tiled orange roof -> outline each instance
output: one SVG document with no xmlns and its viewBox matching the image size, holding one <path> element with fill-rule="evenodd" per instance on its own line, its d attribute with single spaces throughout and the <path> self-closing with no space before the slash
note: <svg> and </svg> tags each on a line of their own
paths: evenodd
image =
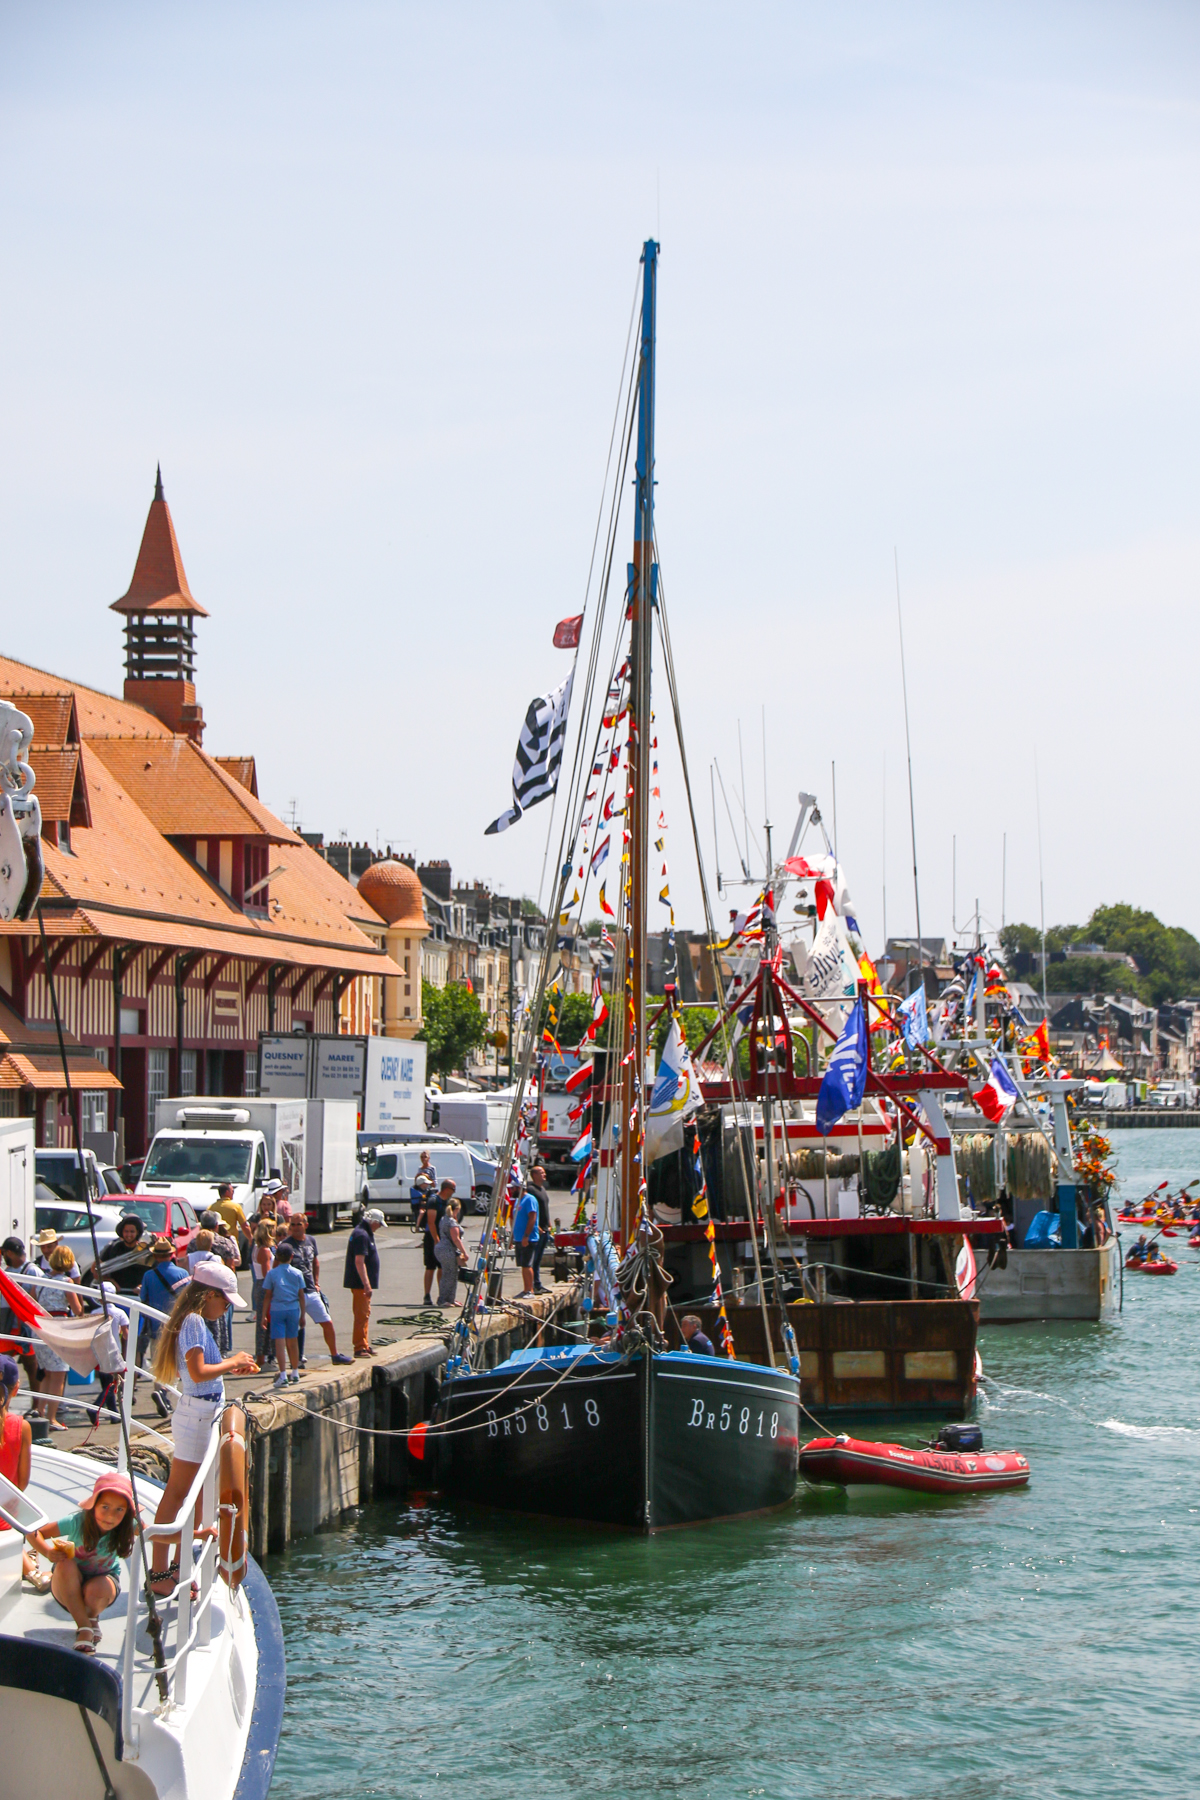
<svg viewBox="0 0 1200 1800">
<path fill-rule="evenodd" d="M 30 718 L 34 726 L 33 744 L 58 747 L 77 740 L 78 732 L 73 719 L 73 695 L 68 691 L 25 695 L 20 702 L 21 708 Z"/>
<path fill-rule="evenodd" d="M 258 794 L 255 756 L 219 756 L 212 758 L 222 770 L 257 799 Z"/>
<path fill-rule="evenodd" d="M 249 917 L 161 834 L 88 743 L 81 749 L 92 809 L 92 828 L 73 834 L 71 855 L 44 843 L 46 874 L 44 915 L 51 936 L 103 936 L 127 942 L 201 950 L 358 973 L 397 975 L 401 972 L 347 914 L 369 914 L 352 889 L 297 837 L 278 852 L 288 870 L 271 883 L 272 913 L 266 920 Z M 15 922 L 0 925 L 0 934 L 21 934 L 30 928 Z"/>
<path fill-rule="evenodd" d="M 190 593 L 169 509 L 165 500 L 159 470 L 154 497 L 148 514 L 132 580 L 126 594 L 112 604 L 111 609 L 123 613 L 188 613 L 203 617 L 208 615 Z"/>
<path fill-rule="evenodd" d="M 61 748 L 45 748 L 35 744 L 29 754 L 29 761 L 36 778 L 36 791 L 43 819 L 49 822 L 70 820 L 80 751 L 74 745 Z M 85 823 L 87 819 L 80 819 L 78 823 Z"/>
<path fill-rule="evenodd" d="M 63 1088 L 62 1063 L 57 1051 L 57 1040 L 55 1035 L 25 1024 L 17 1013 L 0 1000 L 0 1089 L 27 1087 L 54 1090 Z M 104 1089 L 120 1089 L 123 1084 L 107 1067 L 94 1059 L 90 1053 L 86 1056 L 68 1056 L 68 1065 L 72 1087 L 78 1091 L 94 1091 Z M 43 1036 L 47 1039 L 46 1049 L 12 1051 L 6 1052 L 4 1046 L 15 1043 L 25 1046 Z M 78 1039 L 64 1029 L 63 1037 L 68 1048 L 78 1048 Z"/>
<path fill-rule="evenodd" d="M 78 764 L 91 809 L 91 826 L 73 832 L 71 854 L 45 843 L 44 923 L 50 936 L 91 936 L 365 974 L 396 976 L 402 971 L 377 947 L 384 923 L 348 883 L 214 759 L 182 737 L 176 737 L 143 709 L 0 657 L 0 692 L 20 702 L 23 694 L 74 696 L 83 743 Z M 220 887 L 168 841 L 168 836 L 221 836 L 265 836 L 272 843 L 271 861 L 285 866 L 270 882 L 270 914 L 261 918 L 245 914 Z M 0 923 L 0 934 L 28 933 L 28 925 Z"/>
<path fill-rule="evenodd" d="M 297 835 L 272 816 L 253 796 L 186 737 L 172 737 L 153 745 L 144 741 L 108 737 L 94 740 L 90 747 L 163 836 L 225 837 L 264 836 L 276 843 L 296 843 Z"/>
<path fill-rule="evenodd" d="M 79 732 L 82 737 L 106 736 L 170 738 L 173 734 L 161 721 L 141 707 L 26 664 L 0 656 L 0 693 L 28 711 L 24 701 L 52 695 L 75 696 Z"/>
</svg>

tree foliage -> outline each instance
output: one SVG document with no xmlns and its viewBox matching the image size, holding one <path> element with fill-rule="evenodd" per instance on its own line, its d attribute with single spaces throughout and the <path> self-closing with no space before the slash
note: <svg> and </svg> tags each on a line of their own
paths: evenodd
<svg viewBox="0 0 1200 1800">
<path fill-rule="evenodd" d="M 429 1070 L 443 1075 L 464 1066 L 470 1051 L 483 1044 L 487 1030 L 487 1018 L 470 988 L 459 983 L 449 983 L 442 989 L 423 979 L 422 986 L 423 1026 L 416 1036 L 427 1042 Z"/>
<path fill-rule="evenodd" d="M 1161 1004 L 1200 992 L 1200 941 L 1183 928 L 1166 926 L 1153 913 L 1124 903 L 1096 908 L 1084 925 L 1057 925 L 1046 932 L 1047 991 L 1131 994 L 1150 1004 Z M 1041 933 L 1026 923 L 1007 926 L 1000 936 L 1010 972 L 1031 976 L 1041 951 Z M 1106 952 L 1131 956 L 1137 969 L 1086 954 L 1066 955 L 1068 948 L 1096 944 Z"/>
</svg>

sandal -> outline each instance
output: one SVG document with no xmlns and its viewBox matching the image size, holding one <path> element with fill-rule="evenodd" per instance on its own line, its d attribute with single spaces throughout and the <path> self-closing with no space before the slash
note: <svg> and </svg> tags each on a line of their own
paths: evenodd
<svg viewBox="0 0 1200 1800">
<path fill-rule="evenodd" d="M 91 1627 L 94 1646 L 98 1646 L 102 1637 L 102 1632 L 98 1616 L 96 1615 L 91 1615 Z"/>
<path fill-rule="evenodd" d="M 156 1598 L 168 1599 L 173 1595 L 178 1584 L 180 1569 L 178 1557 L 164 1569 L 157 1572 L 152 1572 L 149 1578 L 149 1585 Z M 163 1591 L 156 1584 L 169 1581 L 170 1586 Z"/>
<path fill-rule="evenodd" d="M 87 1656 L 95 1655 L 95 1634 L 91 1625 L 77 1627 L 74 1649 L 76 1653 Z"/>
</svg>

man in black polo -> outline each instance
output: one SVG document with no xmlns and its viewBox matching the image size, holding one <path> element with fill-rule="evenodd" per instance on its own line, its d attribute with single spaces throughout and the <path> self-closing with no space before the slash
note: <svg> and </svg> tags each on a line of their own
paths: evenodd
<svg viewBox="0 0 1200 1800">
<path fill-rule="evenodd" d="M 352 1304 L 354 1353 L 356 1357 L 370 1357 L 374 1355 L 369 1342 L 369 1326 L 372 1291 L 378 1287 L 380 1276 L 379 1253 L 374 1241 L 375 1231 L 386 1223 L 383 1213 L 377 1209 L 369 1209 L 348 1236 L 343 1286 L 351 1292 Z"/>
</svg>

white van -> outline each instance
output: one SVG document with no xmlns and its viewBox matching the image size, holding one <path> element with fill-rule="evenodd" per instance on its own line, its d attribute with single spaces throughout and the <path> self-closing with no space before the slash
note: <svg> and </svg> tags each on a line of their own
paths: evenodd
<svg viewBox="0 0 1200 1800">
<path fill-rule="evenodd" d="M 380 1144 L 369 1150 L 361 1193 L 363 1204 L 377 1207 L 388 1216 L 410 1217 L 412 1184 L 419 1170 L 422 1150 L 428 1150 L 437 1181 L 453 1180 L 465 1215 L 475 1212 L 486 1213 L 490 1199 L 484 1190 L 476 1190 L 473 1180 L 474 1168 L 470 1151 L 461 1144 L 431 1143 L 407 1145 Z"/>
</svg>

